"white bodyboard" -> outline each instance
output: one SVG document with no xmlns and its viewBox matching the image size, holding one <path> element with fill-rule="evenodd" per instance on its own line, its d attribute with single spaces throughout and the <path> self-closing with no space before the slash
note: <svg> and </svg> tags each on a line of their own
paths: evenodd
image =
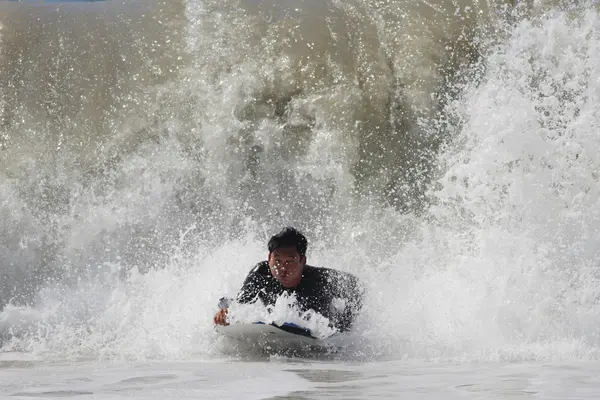
<svg viewBox="0 0 600 400">
<path fill-rule="evenodd" d="M 293 324 L 284 324 L 281 326 L 259 322 L 253 323 L 234 323 L 227 326 L 216 325 L 215 328 L 217 332 L 227 337 L 256 344 L 262 346 L 276 345 L 278 347 L 297 347 L 301 346 L 328 347 L 326 340 L 316 338 L 310 335 L 310 331 Z"/>
</svg>

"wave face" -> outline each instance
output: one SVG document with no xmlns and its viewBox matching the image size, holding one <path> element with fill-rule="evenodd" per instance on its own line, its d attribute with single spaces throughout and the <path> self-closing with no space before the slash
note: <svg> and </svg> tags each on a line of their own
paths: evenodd
<svg viewBox="0 0 600 400">
<path fill-rule="evenodd" d="M 112 0 L 58 4 L 0 3 L 0 216 L 0 342 L 4 351 L 28 351 L 53 357 L 150 358 L 208 357 L 222 353 L 210 322 L 219 296 L 235 294 L 250 266 L 266 257 L 266 239 L 284 225 L 295 225 L 309 236 L 309 263 L 352 271 L 364 282 L 369 294 L 350 347 L 356 357 L 478 360 L 515 359 L 597 359 L 599 342 L 597 297 L 598 161 L 596 87 L 598 15 L 593 5 L 568 6 L 553 3 L 529 5 L 470 1 L 411 2 L 405 1 L 122 1 Z"/>
</svg>

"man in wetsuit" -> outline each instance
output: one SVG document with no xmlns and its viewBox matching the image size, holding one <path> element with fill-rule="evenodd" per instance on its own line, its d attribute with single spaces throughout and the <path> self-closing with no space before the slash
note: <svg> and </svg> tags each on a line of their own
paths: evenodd
<svg viewBox="0 0 600 400">
<path fill-rule="evenodd" d="M 356 277 L 351 274 L 331 269 L 306 265 L 306 258 L 307 240 L 300 232 L 293 228 L 288 227 L 284 229 L 269 240 L 268 247 L 269 253 L 268 260 L 258 263 L 249 273 L 237 297 L 238 303 L 250 303 L 260 299 L 265 305 L 273 305 L 279 296 L 286 292 L 291 295 L 295 292 L 299 308 L 303 311 L 313 310 L 329 319 L 331 324 L 340 331 L 347 331 L 356 317 L 362 305 L 363 290 Z M 225 305 L 214 317 L 214 324 L 227 325 L 227 309 Z"/>
</svg>

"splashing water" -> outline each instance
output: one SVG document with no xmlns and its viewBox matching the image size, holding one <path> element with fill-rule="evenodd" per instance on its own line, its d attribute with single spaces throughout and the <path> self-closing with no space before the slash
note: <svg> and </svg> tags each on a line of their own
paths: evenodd
<svg viewBox="0 0 600 400">
<path fill-rule="evenodd" d="M 233 302 L 228 313 L 231 323 L 251 323 L 259 321 L 269 324 L 274 323 L 281 326 L 285 323 L 291 323 L 309 330 L 312 336 L 323 339 L 330 336 L 338 330 L 329 325 L 329 319 L 312 310 L 303 311 L 298 308 L 295 293 L 290 295 L 286 292 L 276 300 L 275 304 L 266 307 L 260 301 L 248 304 L 240 304 Z"/>
<path fill-rule="evenodd" d="M 288 3 L 210 1 L 125 3 L 97 1 L 92 8 L 69 4 L 53 7 L 0 3 L 0 152 L 0 268 L 0 336 L 2 351 L 22 351 L 50 358 L 166 359 L 219 356 L 211 323 L 218 297 L 236 293 L 250 267 L 265 257 L 267 237 L 283 225 L 294 224 L 309 236 L 309 264 L 351 271 L 366 285 L 368 296 L 354 331 L 360 338 L 355 352 L 372 359 L 545 360 L 599 359 L 598 184 L 598 15 L 594 5 L 512 7 L 485 2 L 440 2 L 434 7 L 423 2 L 315 1 Z M 271 316 L 275 322 L 288 317 L 284 300 Z"/>
</svg>

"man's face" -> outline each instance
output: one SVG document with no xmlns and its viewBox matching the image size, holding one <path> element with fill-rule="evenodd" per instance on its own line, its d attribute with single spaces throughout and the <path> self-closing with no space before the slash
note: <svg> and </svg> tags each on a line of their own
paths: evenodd
<svg viewBox="0 0 600 400">
<path fill-rule="evenodd" d="M 296 286 L 301 279 L 304 266 L 306 262 L 306 257 L 300 255 L 295 247 L 287 247 L 276 249 L 270 253 L 268 261 L 269 263 L 271 274 L 286 288 L 291 288 Z"/>
</svg>

